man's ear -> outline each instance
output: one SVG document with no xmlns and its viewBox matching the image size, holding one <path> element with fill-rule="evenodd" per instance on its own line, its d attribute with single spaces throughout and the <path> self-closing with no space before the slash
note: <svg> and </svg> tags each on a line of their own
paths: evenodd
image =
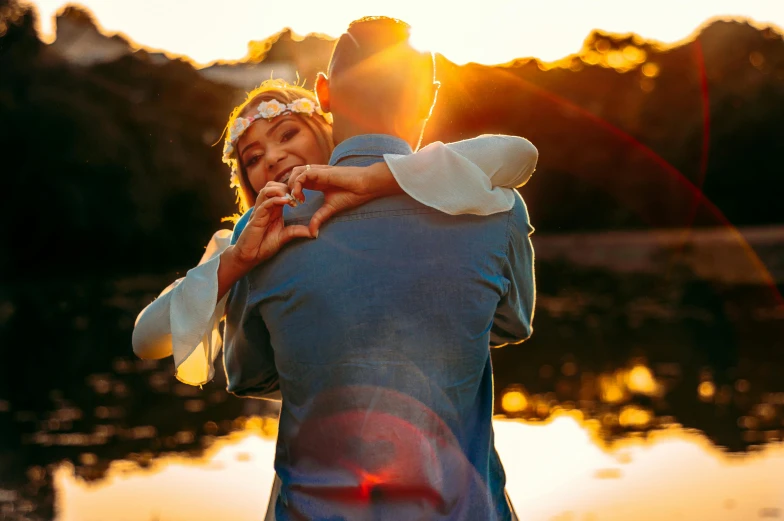
<svg viewBox="0 0 784 521">
<path fill-rule="evenodd" d="M 325 112 L 331 112 L 330 103 L 329 80 L 323 73 L 318 73 L 315 85 L 315 92 L 321 108 Z"/>
</svg>

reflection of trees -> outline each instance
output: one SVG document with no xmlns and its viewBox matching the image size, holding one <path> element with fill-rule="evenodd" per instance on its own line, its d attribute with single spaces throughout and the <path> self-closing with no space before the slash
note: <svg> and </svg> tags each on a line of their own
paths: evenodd
<svg viewBox="0 0 784 521">
<path fill-rule="evenodd" d="M 46 281 L 34 286 L 28 280 L 20 286 L 6 287 L 1 297 L 7 302 L 13 302 L 13 312 L 2 328 L 3 357 L 13 362 L 4 365 L 3 377 L 0 381 L 0 399 L 9 401 L 11 413 L 0 415 L 0 466 L 3 485 L 13 489 L 33 475 L 37 478 L 27 489 L 36 489 L 37 514 L 50 520 L 52 466 L 65 458 L 74 463 L 79 476 L 88 479 L 100 478 L 111 461 L 126 458 L 146 466 L 156 455 L 172 452 L 198 454 L 217 435 L 223 435 L 242 427 L 243 423 L 234 421 L 243 413 L 243 401 L 226 393 L 221 366 L 216 368 L 216 379 L 200 389 L 175 382 L 171 359 L 156 361 L 136 360 L 130 350 L 131 331 L 136 312 L 156 294 L 170 277 L 115 279 Z M 274 415 L 276 410 L 260 408 L 254 412 Z"/>
<path fill-rule="evenodd" d="M 637 405 L 661 417 L 670 416 L 685 426 L 702 430 L 718 444 L 736 450 L 748 447 L 752 439 L 737 425 L 740 417 L 753 414 L 768 393 L 784 390 L 770 375 L 784 369 L 781 356 L 772 352 L 781 336 L 782 321 L 758 321 L 753 312 L 739 313 L 735 311 L 763 301 L 765 288 L 723 286 L 699 279 L 684 265 L 662 263 L 662 272 L 649 274 L 613 272 L 601 269 L 588 269 L 561 262 L 539 262 L 537 267 L 538 297 L 534 336 L 525 344 L 492 351 L 499 410 L 505 389 L 521 384 L 528 393 L 528 401 L 533 403 L 522 417 L 542 417 L 535 410 L 537 401 L 568 402 L 597 418 L 610 410 L 617 416 L 625 405 Z M 650 367 L 656 380 L 665 387 L 663 395 L 626 392 L 621 387 L 617 398 L 608 403 L 602 396 L 602 380 L 613 376 L 617 370 L 641 362 Z M 702 401 L 697 392 L 700 382 L 712 382 L 715 393 Z M 777 410 L 776 417 L 780 419 L 784 411 Z"/>
</svg>

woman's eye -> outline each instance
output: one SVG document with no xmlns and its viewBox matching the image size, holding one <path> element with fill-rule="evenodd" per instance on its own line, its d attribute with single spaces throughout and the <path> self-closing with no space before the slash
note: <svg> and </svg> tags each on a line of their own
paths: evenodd
<svg viewBox="0 0 784 521">
<path fill-rule="evenodd" d="M 246 167 L 250 167 L 256 164 L 263 156 L 262 154 L 257 154 L 252 156 L 247 160 L 246 161 Z"/>
<path fill-rule="evenodd" d="M 281 139 L 282 142 L 285 142 L 291 139 L 299 133 L 299 129 L 290 129 L 284 133 Z"/>
</svg>

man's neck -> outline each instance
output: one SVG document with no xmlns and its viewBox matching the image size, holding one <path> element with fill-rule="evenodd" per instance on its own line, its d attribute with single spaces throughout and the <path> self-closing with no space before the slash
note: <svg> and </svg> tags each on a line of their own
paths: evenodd
<svg viewBox="0 0 784 521">
<path fill-rule="evenodd" d="M 403 138 L 394 134 L 389 129 L 382 125 L 363 126 L 357 125 L 340 125 L 336 120 L 333 126 L 333 140 L 336 146 L 337 145 L 353 137 L 371 134 L 379 134 L 390 135 Z"/>
<path fill-rule="evenodd" d="M 365 126 L 349 124 L 342 125 L 336 120 L 333 126 L 333 143 L 337 145 L 353 137 L 362 135 L 377 134 L 387 135 L 399 138 L 406 142 L 414 148 L 417 144 L 418 139 L 412 139 L 401 134 L 391 126 L 381 124 L 369 125 Z"/>
<path fill-rule="evenodd" d="M 383 161 L 384 154 L 407 155 L 413 153 L 410 145 L 400 138 L 386 134 L 364 134 L 351 137 L 336 145 L 331 155 L 329 165 L 342 164 L 346 166 L 367 166 L 376 161 Z"/>
</svg>

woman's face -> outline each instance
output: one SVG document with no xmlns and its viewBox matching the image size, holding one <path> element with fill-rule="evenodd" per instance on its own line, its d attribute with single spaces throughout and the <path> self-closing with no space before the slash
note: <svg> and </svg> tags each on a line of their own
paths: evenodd
<svg viewBox="0 0 784 521">
<path fill-rule="evenodd" d="M 312 164 L 326 164 L 329 159 L 321 146 L 313 130 L 297 116 L 288 114 L 269 119 L 260 119 L 254 122 L 243 134 L 237 143 L 238 155 L 252 187 L 257 193 L 270 181 L 282 181 L 294 167 Z"/>
</svg>

